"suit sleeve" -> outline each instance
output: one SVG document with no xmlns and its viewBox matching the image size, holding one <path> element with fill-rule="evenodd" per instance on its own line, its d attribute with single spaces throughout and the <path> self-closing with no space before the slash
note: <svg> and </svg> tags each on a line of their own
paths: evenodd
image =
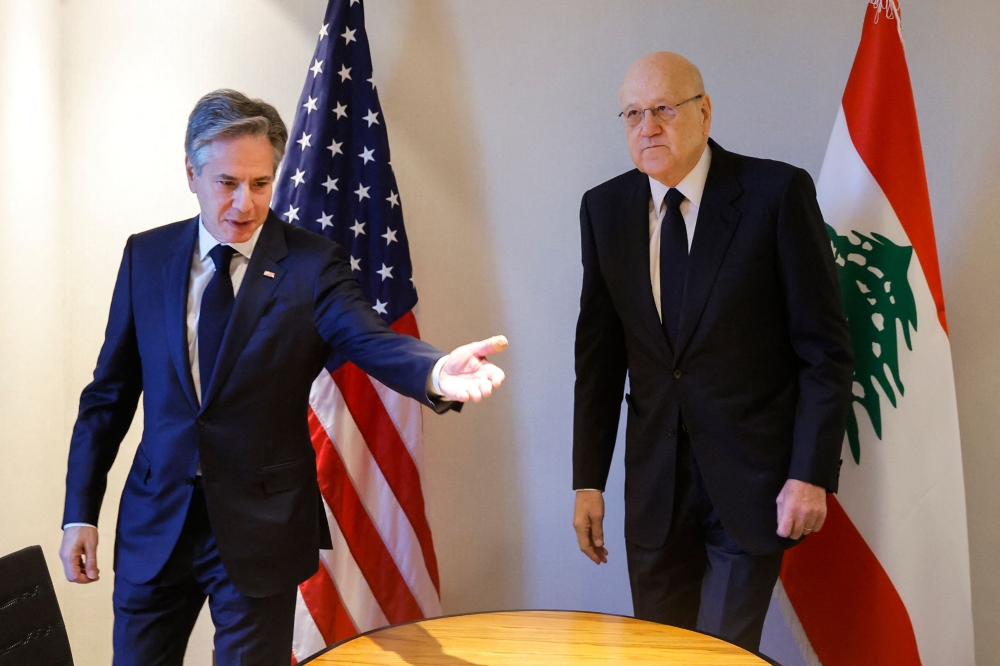
<svg viewBox="0 0 1000 666">
<path fill-rule="evenodd" d="M 427 390 L 429 376 L 436 362 L 447 354 L 433 346 L 414 337 L 395 332 L 375 313 L 351 271 L 346 252 L 340 245 L 331 245 L 327 259 L 318 275 L 314 289 L 314 322 L 321 337 L 341 355 L 368 374 L 395 391 L 418 401 L 439 413 L 453 409 L 459 411 L 462 404 L 429 396 Z"/>
<path fill-rule="evenodd" d="M 804 171 L 797 169 L 784 195 L 778 219 L 778 250 L 781 279 L 784 287 L 790 323 L 790 340 L 799 361 L 799 395 L 793 439 L 793 446 L 789 477 L 821 486 L 834 493 L 838 486 L 840 459 L 852 389 L 854 361 L 833 255 L 811 177 Z"/>
<path fill-rule="evenodd" d="M 96 526 L 107 484 L 107 475 L 115 459 L 120 445 L 132 422 L 142 390 L 142 371 L 132 307 L 132 262 L 133 242 L 131 237 L 126 245 L 113 294 L 104 342 L 98 358 L 93 380 L 82 392 L 78 416 L 72 435 L 68 465 L 63 523 L 86 523 Z"/>
<path fill-rule="evenodd" d="M 575 385 L 573 451 L 573 483 L 575 489 L 590 488 L 604 490 L 615 446 L 627 367 L 627 353 L 623 326 L 613 303 L 599 263 L 596 242 L 585 194 L 580 211 L 583 278 L 575 348 L 576 381 Z"/>
</svg>

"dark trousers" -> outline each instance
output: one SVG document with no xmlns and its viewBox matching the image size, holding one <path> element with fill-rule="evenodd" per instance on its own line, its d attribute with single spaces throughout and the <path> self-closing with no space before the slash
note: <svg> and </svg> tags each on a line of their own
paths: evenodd
<svg viewBox="0 0 1000 666">
<path fill-rule="evenodd" d="M 779 574 L 783 552 L 762 556 L 754 556 L 743 551 L 726 533 L 707 493 L 686 432 L 680 430 L 678 440 L 674 509 L 670 532 L 663 547 L 650 550 L 627 543 L 626 548 L 635 617 L 710 634 L 755 652 L 759 650 L 760 639 L 772 591 Z"/>
<path fill-rule="evenodd" d="M 296 595 L 295 590 L 264 598 L 253 598 L 242 594 L 231 583 L 222 564 L 208 517 L 203 491 L 196 485 L 182 534 L 163 571 L 151 582 L 137 585 L 117 576 L 113 595 L 114 615 L 114 666 L 182 666 L 184 653 L 194 625 L 207 596 L 214 626 L 215 663 L 220 666 L 285 666 L 290 663 Z"/>
</svg>

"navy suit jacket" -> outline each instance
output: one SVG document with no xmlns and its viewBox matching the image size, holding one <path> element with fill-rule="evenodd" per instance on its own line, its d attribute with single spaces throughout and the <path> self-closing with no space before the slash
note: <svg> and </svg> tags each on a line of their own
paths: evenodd
<svg viewBox="0 0 1000 666">
<path fill-rule="evenodd" d="M 70 447 L 64 522 L 97 523 L 110 468 L 143 395 L 144 419 L 142 439 L 127 478 L 119 510 L 115 559 L 116 574 L 134 583 L 151 582 L 166 562 L 183 528 L 199 460 L 209 514 L 223 564 L 232 582 L 243 593 L 258 597 L 286 591 L 316 572 L 319 548 L 331 545 L 316 477 L 315 457 L 306 420 L 310 385 L 334 350 L 394 390 L 440 411 L 448 406 L 429 401 L 425 383 L 434 364 L 444 353 L 415 338 L 394 333 L 373 311 L 352 274 L 346 252 L 330 240 L 280 221 L 272 212 L 263 226 L 234 305 L 211 381 L 199 405 L 194 389 L 187 349 L 186 314 L 190 268 L 198 233 L 198 218 L 146 231 L 128 238 L 113 295 L 108 325 L 92 382 L 84 389 Z"/>
<path fill-rule="evenodd" d="M 650 279 L 648 209 L 651 195 L 647 176 L 634 169 L 585 193 L 581 209 L 583 284 L 577 332 L 574 434 L 574 488 L 604 488 L 612 459 L 626 374 L 630 383 L 626 437 L 626 539 L 640 547 L 660 548 L 669 533 L 673 510 L 677 428 L 684 427 L 713 505 L 726 531 L 745 551 L 755 554 L 774 552 L 795 543 L 777 536 L 776 498 L 788 477 L 806 481 L 835 491 L 852 385 L 853 360 L 830 243 L 808 173 L 787 164 L 729 153 L 711 140 L 712 158 L 690 252 L 677 341 L 667 339 L 653 300 Z"/>
</svg>

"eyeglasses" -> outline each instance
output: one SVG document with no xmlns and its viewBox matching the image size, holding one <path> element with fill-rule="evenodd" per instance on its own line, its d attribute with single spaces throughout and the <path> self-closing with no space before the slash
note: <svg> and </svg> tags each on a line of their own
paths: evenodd
<svg viewBox="0 0 1000 666">
<path fill-rule="evenodd" d="M 669 124 L 677 116 L 679 107 L 689 102 L 702 98 L 705 94 L 698 94 L 674 105 L 664 104 L 660 104 L 652 108 L 638 109 L 628 109 L 618 114 L 625 127 L 632 129 L 640 125 L 645 117 L 645 111 L 650 111 L 654 119 L 662 124 Z"/>
</svg>

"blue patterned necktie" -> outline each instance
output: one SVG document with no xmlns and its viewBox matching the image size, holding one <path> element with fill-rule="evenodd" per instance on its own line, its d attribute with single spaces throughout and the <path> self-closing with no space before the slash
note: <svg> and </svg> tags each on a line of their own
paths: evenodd
<svg viewBox="0 0 1000 666">
<path fill-rule="evenodd" d="M 685 286 L 686 272 L 689 251 L 686 226 L 680 208 L 685 197 L 678 189 L 670 188 L 664 198 L 667 208 L 661 225 L 660 238 L 660 294 L 662 323 L 671 343 L 676 343 Z"/>
<path fill-rule="evenodd" d="M 215 265 L 215 273 L 206 287 L 202 297 L 198 328 L 198 349 L 200 378 L 203 399 L 209 387 L 224 333 L 232 312 L 234 300 L 234 291 L 230 273 L 230 264 L 235 251 L 232 247 L 220 244 L 212 248 L 209 254 Z"/>
</svg>

